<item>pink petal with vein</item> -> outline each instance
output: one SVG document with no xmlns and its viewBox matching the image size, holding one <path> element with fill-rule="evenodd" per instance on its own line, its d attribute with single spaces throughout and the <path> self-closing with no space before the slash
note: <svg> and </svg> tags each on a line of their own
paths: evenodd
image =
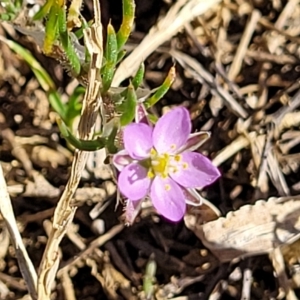
<svg viewBox="0 0 300 300">
<path fill-rule="evenodd" d="M 143 159 L 148 157 L 150 151 L 153 146 L 152 141 L 152 135 L 153 129 L 149 125 L 142 123 L 132 123 L 125 127 L 123 132 L 123 136 L 124 146 L 127 151 L 132 158 L 137 159 Z"/>
<path fill-rule="evenodd" d="M 200 132 L 198 132 L 190 134 L 186 143 L 183 147 L 180 148 L 178 152 L 190 151 L 194 151 L 196 150 L 204 143 L 209 139 L 211 133 L 202 131 Z"/>
<path fill-rule="evenodd" d="M 133 201 L 140 200 L 145 197 L 148 192 L 151 180 L 147 175 L 147 170 L 142 166 L 137 163 L 132 163 L 125 167 L 121 172 L 118 179 L 118 186 L 122 194 L 129 199 Z"/>
<path fill-rule="evenodd" d="M 191 124 L 188 110 L 183 107 L 179 107 L 172 110 L 161 117 L 157 122 L 153 131 L 153 143 L 156 150 L 160 153 L 171 153 L 169 154 L 177 153 L 180 148 L 185 144 L 188 139 L 189 135 L 191 131 Z"/>
<path fill-rule="evenodd" d="M 151 185 L 150 192 L 150 197 L 152 201 L 153 205 L 158 212 L 166 218 L 172 221 L 176 222 L 182 219 L 186 210 L 186 206 L 183 191 L 171 178 L 163 179 L 157 175 L 154 179 Z"/>
<path fill-rule="evenodd" d="M 112 160 L 115 167 L 120 171 L 126 166 L 131 163 L 133 159 L 129 156 L 128 152 L 125 149 L 120 151 L 114 155 Z"/>
<path fill-rule="evenodd" d="M 181 157 L 182 157 L 181 161 L 177 163 L 178 171 L 176 172 L 170 172 L 169 175 L 179 184 L 185 187 L 190 188 L 203 188 L 203 187 L 211 184 L 220 177 L 220 173 L 217 167 L 214 166 L 210 160 L 206 157 L 199 153 L 186 151 L 186 152 L 181 153 Z M 183 166 L 186 164 L 186 168 Z"/>
<path fill-rule="evenodd" d="M 199 193 L 194 189 L 190 188 L 183 188 L 183 191 L 185 198 L 186 205 L 187 204 L 194 206 L 198 206 L 202 205 L 203 199 Z"/>
<path fill-rule="evenodd" d="M 134 221 L 141 209 L 141 207 L 143 200 L 134 201 L 128 200 L 126 201 L 125 214 L 125 223 L 129 225 L 132 225 Z"/>
</svg>

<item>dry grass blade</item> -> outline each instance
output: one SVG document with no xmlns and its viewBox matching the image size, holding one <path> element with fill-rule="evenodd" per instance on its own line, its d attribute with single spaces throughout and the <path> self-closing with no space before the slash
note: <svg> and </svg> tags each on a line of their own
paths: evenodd
<svg viewBox="0 0 300 300">
<path fill-rule="evenodd" d="M 280 281 L 280 286 L 284 291 L 284 297 L 285 295 L 287 300 L 296 300 L 298 299 L 293 290 L 290 284 L 285 271 L 285 266 L 283 256 L 279 247 L 277 247 L 269 254 L 271 261 L 272 259 L 273 266 L 278 277 L 279 283 Z"/>
<path fill-rule="evenodd" d="M 244 300 L 250 300 L 251 298 L 251 286 L 252 280 L 251 282 L 252 276 L 252 270 L 248 268 L 244 270 L 243 283 L 242 293 L 242 297 L 240 297 Z"/>
<path fill-rule="evenodd" d="M 212 75 L 203 68 L 199 62 L 187 55 L 178 51 L 170 50 L 169 52 L 185 69 L 190 71 L 195 77 L 198 80 L 202 83 L 208 86 L 212 94 L 221 98 L 227 106 L 229 108 L 237 115 L 240 117 L 245 118 L 249 115 L 247 113 L 243 108 L 229 93 L 228 91 L 224 89 L 221 85 L 218 85 L 216 81 Z"/>
<path fill-rule="evenodd" d="M 32 299 L 37 299 L 36 284 L 37 286 L 37 275 L 23 243 L 16 222 L 7 188 L 2 169 L 0 164 L 0 210 L 3 218 L 9 231 L 11 239 L 15 249 L 21 273 L 23 277 L 26 282 L 28 289 Z"/>
<path fill-rule="evenodd" d="M 149 33 L 128 57 L 122 62 L 117 70 L 113 80 L 112 86 L 118 86 L 122 81 L 135 73 L 135 72 L 143 61 L 162 44 L 170 39 L 173 35 L 177 34 L 180 29 L 185 24 L 193 20 L 197 16 L 203 14 L 218 3 L 221 1 L 219 0 L 213 0 L 209 1 L 201 0 L 192 0 L 188 1 L 184 0 L 185 1 L 179 1 L 171 8 L 166 16 L 162 19 L 151 29 Z"/>
<path fill-rule="evenodd" d="M 240 151 L 242 149 L 246 148 L 250 143 L 250 141 L 255 139 L 256 137 L 256 133 L 252 133 L 250 134 L 249 135 L 250 139 L 247 138 L 243 136 L 240 136 L 233 141 L 227 146 L 223 148 L 213 160 L 214 165 L 219 166 L 229 158 Z"/>
<path fill-rule="evenodd" d="M 64 267 L 59 271 L 59 274 L 70 267 L 73 263 L 85 256 L 93 252 L 94 249 L 99 247 L 106 243 L 106 242 L 110 240 L 124 229 L 124 225 L 122 224 L 118 224 L 112 228 L 106 233 L 99 237 L 91 243 L 88 247 L 84 249 L 75 257 L 66 262 Z"/>
<path fill-rule="evenodd" d="M 258 10 L 254 10 L 251 15 L 250 19 L 246 27 L 242 37 L 235 56 L 228 73 L 228 77 L 230 80 L 234 80 L 235 78 L 239 73 L 246 53 L 252 36 L 256 26 L 261 16 L 261 14 Z"/>
<path fill-rule="evenodd" d="M 81 178 L 81 174 L 85 166 L 88 155 L 87 152 L 76 150 L 75 153 L 69 180 L 56 208 L 54 216 L 53 225 L 40 266 L 38 282 L 38 297 L 43 300 L 50 299 L 51 287 L 56 275 L 57 270 L 59 263 L 59 258 L 58 251 L 60 242 L 66 233 L 68 226 L 73 219 L 76 211 L 76 207 L 71 205 L 71 201 Z M 88 29 L 84 33 L 87 46 L 91 56 L 91 61 L 89 73 L 89 81 L 84 98 L 80 121 L 78 129 L 78 134 L 81 139 L 91 139 L 94 133 L 94 129 L 99 109 L 102 104 L 102 99 L 100 93 L 101 83 L 100 70 L 102 62 L 102 56 L 103 52 L 102 45 L 102 30 L 100 6 L 98 1 L 94 1 L 95 23 Z"/>
</svg>

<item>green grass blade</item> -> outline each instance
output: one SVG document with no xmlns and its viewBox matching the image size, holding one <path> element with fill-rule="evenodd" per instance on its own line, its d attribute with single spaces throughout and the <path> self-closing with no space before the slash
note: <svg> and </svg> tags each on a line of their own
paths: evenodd
<svg viewBox="0 0 300 300">
<path fill-rule="evenodd" d="M 154 95 L 149 98 L 149 99 L 145 101 L 145 106 L 147 109 L 151 107 L 157 103 L 167 92 L 174 81 L 176 76 L 176 71 L 174 65 L 169 71 L 169 72 L 166 78 L 163 83 L 157 90 L 154 94 Z"/>
</svg>

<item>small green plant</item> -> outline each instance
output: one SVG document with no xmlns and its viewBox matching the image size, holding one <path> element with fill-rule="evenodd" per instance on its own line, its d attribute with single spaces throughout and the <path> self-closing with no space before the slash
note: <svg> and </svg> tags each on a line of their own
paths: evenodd
<svg viewBox="0 0 300 300">
<path fill-rule="evenodd" d="M 103 47 L 103 58 L 100 72 L 102 85 L 101 92 L 104 108 L 108 108 L 104 113 L 107 119 L 103 124 L 111 129 L 103 128 L 97 134 L 92 141 L 82 141 L 73 134 L 73 121 L 81 113 L 81 100 L 88 82 L 88 66 L 91 59 L 86 45 L 81 45 L 79 41 L 84 31 L 94 22 L 85 20 L 80 13 L 82 1 L 74 0 L 67 10 L 65 0 L 47 0 L 33 17 L 31 22 L 40 22 L 44 20 L 44 27 L 45 31 L 42 50 L 46 55 L 56 58 L 68 70 L 70 74 L 81 82 L 83 86 L 78 86 L 70 97 L 68 102 L 64 104 L 61 99 L 51 78 L 30 53 L 14 42 L 6 40 L 7 44 L 25 59 L 32 69 L 41 85 L 47 93 L 49 101 L 52 107 L 58 114 L 58 124 L 62 134 L 68 142 L 76 148 L 87 151 L 93 151 L 105 147 L 111 152 L 115 152 L 116 148 L 113 143 L 119 129 L 133 121 L 138 103 L 143 103 L 147 109 L 156 104 L 167 92 L 175 78 L 175 68 L 172 67 L 163 84 L 156 89 L 151 91 L 140 88 L 144 78 L 144 65 L 142 64 L 136 74 L 131 80 L 128 86 L 124 88 L 113 88 L 111 84 L 118 64 L 123 58 L 126 53 L 123 48 L 130 35 L 134 20 L 135 6 L 134 0 L 123 0 L 123 21 L 117 33 L 111 24 L 108 23 L 106 43 Z M 10 5 L 3 5 L 4 1 L 2 5 L 8 14 L 12 12 L 16 13 L 22 5 L 22 1 L 20 0 Z M 155 122 L 156 118 L 150 115 L 149 119 Z M 81 54 L 84 48 L 84 55 Z M 105 131 L 106 136 L 102 136 Z"/>
<path fill-rule="evenodd" d="M 145 298 L 148 300 L 153 299 L 155 288 L 154 283 L 155 285 L 156 277 L 155 279 L 156 273 L 157 265 L 154 258 L 154 255 L 151 255 L 148 262 L 146 266 L 145 273 L 143 280 L 143 291 L 145 294 Z"/>
<path fill-rule="evenodd" d="M 6 12 L 1 13 L 0 15 L 0 19 L 4 21 L 8 21 L 13 20 L 20 11 L 20 10 L 22 6 L 23 0 L 2 0 L 1 3 L 1 5 L 5 11 Z"/>
</svg>

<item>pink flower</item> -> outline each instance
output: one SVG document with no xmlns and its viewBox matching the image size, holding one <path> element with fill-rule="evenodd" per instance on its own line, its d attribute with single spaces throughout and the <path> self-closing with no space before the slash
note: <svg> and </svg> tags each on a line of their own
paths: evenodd
<svg viewBox="0 0 300 300">
<path fill-rule="evenodd" d="M 140 202 L 147 196 L 149 196 L 155 209 L 166 218 L 172 221 L 179 221 L 184 216 L 186 209 L 186 203 L 195 204 L 195 202 L 201 202 L 201 198 L 197 197 L 197 192 L 193 189 L 198 188 L 202 188 L 212 183 L 220 176 L 220 172 L 211 162 L 208 158 L 197 152 L 193 152 L 203 141 L 203 132 L 191 134 L 191 124 L 188 110 L 182 107 L 178 107 L 170 111 L 159 119 L 154 128 L 145 123 L 132 123 L 125 127 L 123 132 L 124 148 L 114 156 L 113 161 L 115 166 L 120 172 L 118 179 L 118 186 L 122 194 L 128 198 L 127 209 L 132 211 L 127 213 L 133 213 L 140 206 Z"/>
</svg>

